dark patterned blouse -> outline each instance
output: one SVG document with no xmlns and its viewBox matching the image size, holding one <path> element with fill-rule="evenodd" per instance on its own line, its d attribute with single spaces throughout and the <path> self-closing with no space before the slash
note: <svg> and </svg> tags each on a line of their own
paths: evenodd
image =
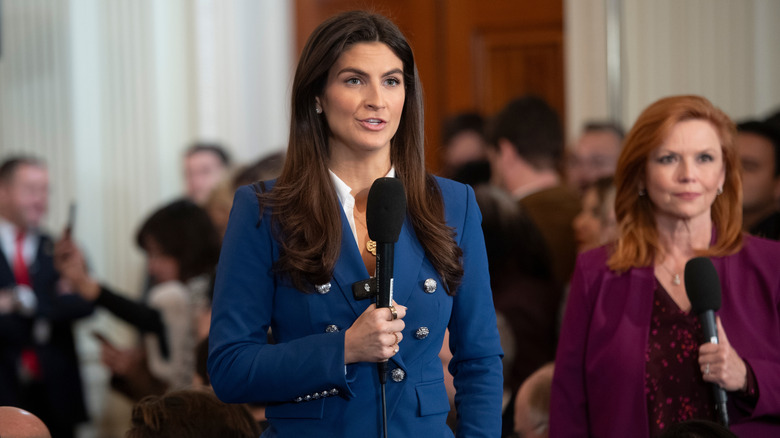
<svg viewBox="0 0 780 438">
<path fill-rule="evenodd" d="M 703 379 L 698 362 L 699 338 L 701 326 L 697 316 L 689 314 L 681 310 L 661 284 L 657 282 L 654 299 L 646 357 L 645 391 L 647 402 L 650 436 L 656 437 L 672 424 L 692 418 L 714 420 L 715 414 L 710 386 Z"/>
</svg>

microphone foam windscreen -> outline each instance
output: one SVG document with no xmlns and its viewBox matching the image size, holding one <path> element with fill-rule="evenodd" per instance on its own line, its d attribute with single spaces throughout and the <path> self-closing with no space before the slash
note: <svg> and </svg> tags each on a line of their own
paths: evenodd
<svg viewBox="0 0 780 438">
<path fill-rule="evenodd" d="M 721 286 L 718 274 L 710 259 L 705 257 L 697 257 L 687 261 L 684 272 L 686 292 L 692 306 L 691 311 L 695 314 L 700 314 L 705 311 L 710 310 L 716 311 L 720 309 L 721 305 Z"/>
<path fill-rule="evenodd" d="M 368 195 L 366 211 L 366 225 L 369 236 L 373 241 L 384 243 L 393 243 L 397 241 L 406 215 L 406 200 L 404 188 L 400 179 L 386 177 L 375 180 L 371 187 Z"/>
</svg>

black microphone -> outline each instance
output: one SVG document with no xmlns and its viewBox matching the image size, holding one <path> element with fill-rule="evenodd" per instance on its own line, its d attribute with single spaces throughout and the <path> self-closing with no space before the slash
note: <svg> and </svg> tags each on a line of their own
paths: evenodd
<svg viewBox="0 0 780 438">
<path fill-rule="evenodd" d="M 701 323 L 704 342 L 718 343 L 717 325 L 714 312 L 721 308 L 721 286 L 718 274 L 710 259 L 705 257 L 697 257 L 687 261 L 684 272 L 686 293 L 691 303 L 691 312 L 698 315 Z M 725 389 L 712 382 L 713 393 L 716 404 L 716 413 L 722 425 L 728 427 L 727 397 Z"/>
<path fill-rule="evenodd" d="M 370 189 L 367 200 L 366 215 L 366 226 L 370 239 L 376 242 L 376 269 L 377 307 L 388 307 L 392 304 L 393 282 L 393 268 L 394 246 L 398 239 L 406 214 L 406 199 L 403 185 L 400 179 L 385 177 L 375 180 Z M 378 367 L 380 382 L 384 384 L 386 380 L 387 362 L 379 362 Z"/>
</svg>

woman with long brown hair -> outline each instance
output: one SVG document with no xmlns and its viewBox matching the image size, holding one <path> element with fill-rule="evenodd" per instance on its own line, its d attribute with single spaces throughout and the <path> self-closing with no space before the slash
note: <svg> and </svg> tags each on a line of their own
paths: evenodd
<svg viewBox="0 0 780 438">
<path fill-rule="evenodd" d="M 454 356 L 450 366 L 458 392 L 458 436 L 497 436 L 500 432 L 502 383 L 499 345 L 479 213 L 471 188 L 429 175 L 424 169 L 422 92 L 411 48 L 397 27 L 383 16 L 362 12 L 347 12 L 321 23 L 308 40 L 298 63 L 292 90 L 292 120 L 286 161 L 280 179 L 238 190 L 224 242 L 216 284 L 210 340 L 209 369 L 214 391 L 225 401 L 267 403 L 268 428 L 263 436 L 319 436 L 360 437 L 379 435 L 381 422 L 376 362 L 388 361 L 387 424 L 390 436 L 453 436 L 445 422 L 449 406 L 438 355 L 447 329 Z M 408 211 L 394 254 L 394 307 L 390 309 L 354 299 L 352 286 L 372 276 L 376 263 L 365 226 L 367 193 L 375 180 L 385 176 L 399 178 L 405 188 Z M 269 343 L 266 334 L 270 328 L 274 343 Z"/>
<path fill-rule="evenodd" d="M 735 129 L 728 116 L 705 99 L 697 96 L 674 96 L 654 102 L 640 115 L 627 138 L 617 166 L 615 212 L 620 232 L 617 243 L 580 254 L 572 283 L 557 353 L 552 398 L 550 437 L 656 437 L 673 424 L 694 418 L 711 420 L 720 419 L 710 385 L 717 385 L 728 393 L 731 428 L 738 436 L 778 436 L 780 430 L 780 352 L 776 340 L 780 332 L 780 244 L 741 233 L 741 189 L 740 168 L 734 141 Z M 700 343 L 702 325 L 688 297 L 684 275 L 687 262 L 702 255 L 710 258 L 722 285 L 722 301 L 717 324 L 719 343 Z"/>
</svg>

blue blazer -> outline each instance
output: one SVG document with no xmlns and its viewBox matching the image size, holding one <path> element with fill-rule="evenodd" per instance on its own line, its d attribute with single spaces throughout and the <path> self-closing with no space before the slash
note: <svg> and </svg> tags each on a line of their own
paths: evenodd
<svg viewBox="0 0 780 438">
<path fill-rule="evenodd" d="M 263 437 L 364 437 L 381 436 L 380 391 L 375 363 L 344 364 L 344 332 L 369 305 L 368 300 L 355 301 L 351 284 L 369 277 L 342 209 L 342 248 L 328 290 L 307 294 L 291 287 L 271 271 L 280 251 L 269 222 L 268 208 L 259 222 L 259 203 L 252 187 L 241 187 L 236 194 L 220 258 L 214 296 L 208 364 L 212 386 L 223 401 L 267 403 L 266 413 L 270 426 Z M 453 436 L 445 422 L 449 407 L 439 355 L 446 329 L 450 330 L 451 368 L 457 390 L 456 403 L 459 415 L 458 437 L 499 437 L 501 429 L 502 373 L 500 346 L 492 300 L 480 213 L 471 187 L 438 178 L 445 206 L 447 224 L 456 230 L 456 241 L 463 250 L 464 276 L 455 296 L 448 295 L 406 218 L 394 254 L 394 301 L 408 307 L 400 350 L 389 362 L 386 392 L 389 436 L 397 437 L 424 436 L 428 438 Z M 429 293 L 424 287 L 427 279 L 436 280 L 437 288 Z M 266 333 L 270 326 L 277 344 L 268 344 Z"/>
</svg>

